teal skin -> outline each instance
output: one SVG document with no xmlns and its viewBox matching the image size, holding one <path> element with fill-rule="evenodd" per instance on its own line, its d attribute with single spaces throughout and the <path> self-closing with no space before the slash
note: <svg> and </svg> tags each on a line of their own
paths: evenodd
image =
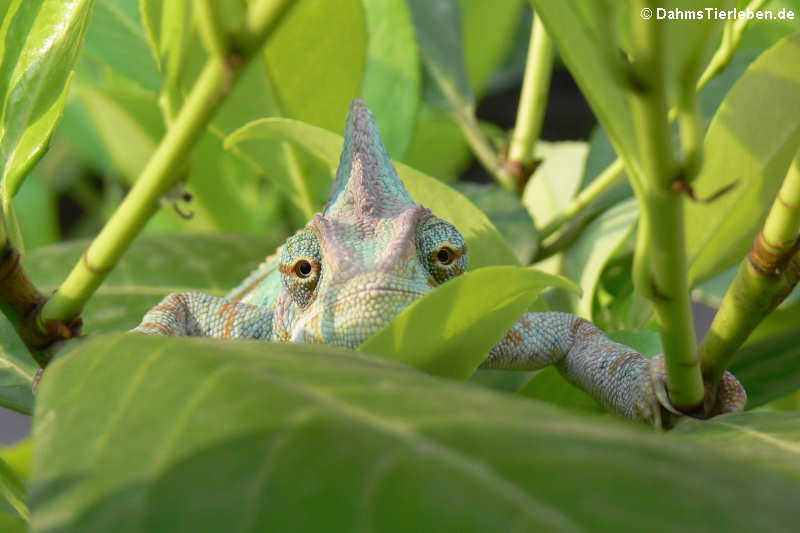
<svg viewBox="0 0 800 533">
<path fill-rule="evenodd" d="M 145 334 L 259 339 L 282 342 L 321 343 L 356 348 L 417 298 L 465 271 L 468 259 L 466 241 L 451 223 L 439 218 L 412 200 L 392 165 L 370 111 L 362 101 L 354 100 L 347 121 L 343 154 L 326 208 L 293 236 L 224 299 L 198 293 L 171 294 L 146 314 L 136 331 Z M 570 381 L 587 392 L 609 410 L 634 420 L 665 426 L 679 413 L 669 402 L 663 356 L 648 360 L 630 348 L 612 341 L 590 322 L 567 313 L 526 313 L 489 353 L 482 368 L 537 369 L 552 364 Z M 717 391 L 711 391 L 709 402 L 711 414 L 740 411 L 747 400 L 744 390 L 731 373 L 726 373 Z"/>
</svg>

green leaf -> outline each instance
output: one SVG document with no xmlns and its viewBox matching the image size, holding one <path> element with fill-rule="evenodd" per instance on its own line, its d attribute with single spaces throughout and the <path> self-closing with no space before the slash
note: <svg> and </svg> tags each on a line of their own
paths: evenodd
<svg viewBox="0 0 800 533">
<path fill-rule="evenodd" d="M 478 269 L 453 279 L 415 301 L 400 313 L 384 328 L 365 342 L 359 349 L 403 362 L 436 375 L 465 379 L 484 361 L 488 352 L 516 322 L 545 288 L 557 287 L 578 292 L 578 287 L 568 280 L 526 267 L 503 266 Z"/>
<path fill-rule="evenodd" d="M 787 308 L 774 311 L 756 328 L 745 345 L 736 355 L 729 369 L 742 383 L 748 395 L 747 408 L 756 407 L 800 389 L 800 319 L 800 302 Z"/>
<path fill-rule="evenodd" d="M 26 481 L 30 478 L 32 456 L 33 452 L 33 439 L 29 437 L 10 446 L 0 447 L 0 458 L 7 463 L 21 480 Z"/>
<path fill-rule="evenodd" d="M 796 527 L 800 485 L 760 466 L 722 456 L 717 449 L 668 434 L 657 434 L 614 420 L 596 420 L 541 404 L 426 375 L 390 361 L 331 347 L 114 335 L 96 337 L 55 361 L 44 374 L 34 424 L 37 437 L 31 493 L 33 530 L 90 533 L 116 528 L 129 532 L 170 531 L 482 531 L 706 531 L 710 523 L 718 531 L 791 531 Z"/>
<path fill-rule="evenodd" d="M 15 328 L 4 315 L 0 312 L 0 405 L 7 408 L 26 414 L 32 414 L 34 401 L 31 385 L 34 376 L 39 367 L 18 335 Z"/>
<path fill-rule="evenodd" d="M 462 19 L 463 50 L 472 90 L 480 97 L 486 90 L 489 77 L 504 59 L 512 41 L 523 4 L 516 2 L 487 2 L 483 0 L 460 0 Z M 449 181 L 459 175 L 469 164 L 472 159 L 472 154 L 458 126 L 453 122 L 451 117 L 432 102 L 423 99 L 420 105 L 410 145 L 404 158 L 397 157 L 409 165 L 435 177 Z M 440 95 L 428 92 L 423 97 L 435 98 Z M 490 32 L 485 31 L 486 27 L 493 28 Z"/>
<path fill-rule="evenodd" d="M 426 98 L 453 112 L 457 107 L 466 108 L 474 105 L 474 96 L 468 75 L 462 43 L 462 26 L 460 6 L 458 0 L 442 0 L 435 2 L 424 0 L 406 0 L 412 16 L 423 63 L 433 82 L 426 85 L 426 91 L 436 91 L 436 93 L 427 93 Z"/>
<path fill-rule="evenodd" d="M 25 533 L 29 530 L 27 521 L 17 515 L 13 515 L 4 511 L 0 511 L 0 529 L 5 533 Z"/>
<path fill-rule="evenodd" d="M 513 252 L 484 214 L 468 200 L 448 186 L 410 167 L 394 161 L 395 167 L 411 196 L 419 203 L 429 208 L 437 215 L 455 225 L 464 236 L 468 244 L 470 257 L 469 267 L 475 269 L 483 266 L 517 263 Z M 234 147 L 245 142 L 271 140 L 289 141 L 302 147 L 333 169 L 338 165 L 343 141 L 342 136 L 295 120 L 276 118 L 268 118 L 254 121 L 233 132 L 225 141 L 226 148 Z"/>
<path fill-rule="evenodd" d="M 420 74 L 418 50 L 413 25 L 406 3 L 393 0 L 363 0 L 368 35 L 367 52 L 367 61 L 360 93 L 374 113 L 388 151 L 401 161 L 405 153 L 414 127 L 420 96 Z"/>
<path fill-rule="evenodd" d="M 52 185 L 44 180 L 41 172 L 34 170 L 25 181 L 14 199 L 15 212 L 24 214 L 18 218 L 26 249 L 30 249 L 54 243 L 59 240 L 57 194 Z M 35 212 L 35 216 L 29 215 Z"/>
<path fill-rule="evenodd" d="M 266 46 L 265 51 L 269 72 L 283 110 L 282 114 L 329 130 L 340 128 L 350 102 L 359 91 L 365 70 L 367 51 L 367 37 L 365 15 L 361 0 L 304 0 L 290 11 L 272 35 Z"/>
<path fill-rule="evenodd" d="M 81 79 L 76 84 L 76 91 L 91 120 L 107 154 L 115 168 L 130 184 L 134 182 L 154 152 L 164 132 L 164 128 L 155 95 L 123 80 L 117 78 L 102 86 L 96 86 Z"/>
<path fill-rule="evenodd" d="M 540 228 L 544 227 L 568 206 L 580 187 L 589 148 L 585 142 L 577 142 L 567 141 L 558 143 L 542 142 L 537 143 L 535 150 L 535 158 L 542 161 L 533 174 L 527 184 L 523 193 L 523 203 Z"/>
<path fill-rule="evenodd" d="M 271 254 L 284 238 L 282 234 L 257 237 L 232 234 L 212 234 L 198 235 L 173 234 L 153 236 L 143 236 L 136 240 L 87 305 L 82 315 L 86 332 L 127 330 L 136 326 L 147 310 L 171 292 L 200 291 L 222 297 L 240 282 L 267 256 Z M 35 249 L 25 257 L 25 267 L 37 286 L 45 293 L 55 290 L 75 263 L 79 260 L 87 244 L 84 240 Z"/>
<path fill-rule="evenodd" d="M 704 150 L 706 161 L 693 187 L 698 198 L 707 197 L 734 181 L 738 183 L 734 189 L 711 203 L 687 202 L 685 212 L 687 232 L 687 251 L 690 262 L 690 280 L 693 285 L 710 278 L 738 262 L 746 254 L 758 232 L 784 178 L 790 162 L 800 144 L 800 35 L 796 34 L 782 40 L 764 53 L 752 64 L 731 90 L 717 111 L 706 136 Z"/>
<path fill-rule="evenodd" d="M 461 181 L 457 181 L 451 185 L 484 212 L 513 250 L 521 264 L 529 264 L 538 247 L 539 241 L 538 233 L 528 212 L 517 195 L 495 184 L 479 184 Z"/>
<path fill-rule="evenodd" d="M 530 381 L 518 391 L 520 395 L 580 411 L 585 411 L 597 413 L 605 413 L 603 409 L 594 399 L 581 389 L 567 382 L 553 365 L 536 373 Z M 659 332 L 644 330 L 621 330 L 608 333 L 610 339 L 629 346 L 648 358 L 663 353 Z"/>
<path fill-rule="evenodd" d="M 738 457 L 751 463 L 766 466 L 800 481 L 800 411 L 793 412 L 754 412 L 730 414 L 703 421 L 687 418 L 672 431 L 700 443 L 711 444 L 726 455 L 732 457 Z"/>
<path fill-rule="evenodd" d="M 471 87 L 479 98 L 483 95 L 491 77 L 506 58 L 511 48 L 525 5 L 521 2 L 487 2 L 483 0 L 459 0 L 462 21 L 463 51 Z M 492 27 L 492 32 L 485 31 L 486 27 Z M 527 50 L 527 38 L 525 44 Z"/>
<path fill-rule="evenodd" d="M 147 36 L 139 10 L 139 0 L 98 0 L 86 38 L 86 52 L 109 66 L 115 71 L 138 83 L 145 89 L 158 94 L 162 78 L 155 60 L 151 54 Z"/>
<path fill-rule="evenodd" d="M 2 164 L 2 193 L 6 204 L 15 195 L 27 173 L 46 152 L 54 130 L 62 114 L 72 70 L 83 40 L 92 6 L 92 0 L 74 0 L 67 2 L 56 0 L 16 0 L 9 6 L 0 29 L 0 104 L 2 108 L 0 123 L 0 158 Z"/>
<path fill-rule="evenodd" d="M 26 493 L 24 482 L 4 460 L 0 459 L 0 525 L 4 525 L 4 522 L 11 523 L 15 522 L 9 518 L 15 516 L 23 521 L 27 520 L 29 516 L 29 512 L 25 503 Z M 3 529 L 4 532 L 8 530 Z"/>
<path fill-rule="evenodd" d="M 621 203 L 604 212 L 589 224 L 565 253 L 564 264 L 564 274 L 578 282 L 583 291 L 577 304 L 576 309 L 578 315 L 595 320 L 594 305 L 595 297 L 601 276 L 610 259 L 618 253 L 632 234 L 639 215 L 636 200 L 632 198 Z"/>
<path fill-rule="evenodd" d="M 631 113 L 621 77 L 619 66 L 615 67 L 619 52 L 612 29 L 612 21 L 618 17 L 618 10 L 627 9 L 626 4 L 593 0 L 578 0 L 570 2 L 555 2 L 548 0 L 529 0 L 535 11 L 542 19 L 551 37 L 558 47 L 560 57 L 568 68 L 598 119 L 605 129 L 617 153 L 629 159 L 636 153 L 636 144 Z"/>
</svg>

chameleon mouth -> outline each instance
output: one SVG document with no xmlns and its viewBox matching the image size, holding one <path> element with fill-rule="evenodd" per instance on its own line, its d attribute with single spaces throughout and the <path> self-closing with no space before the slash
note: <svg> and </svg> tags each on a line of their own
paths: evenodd
<svg viewBox="0 0 800 533">
<path fill-rule="evenodd" d="M 295 342 L 313 343 L 317 342 L 355 348 L 370 336 L 380 330 L 401 311 L 425 293 L 417 290 L 393 287 L 378 287 L 354 290 L 321 305 L 311 313 L 301 318 L 293 328 L 291 340 Z M 352 304 L 358 301 L 358 305 Z"/>
</svg>

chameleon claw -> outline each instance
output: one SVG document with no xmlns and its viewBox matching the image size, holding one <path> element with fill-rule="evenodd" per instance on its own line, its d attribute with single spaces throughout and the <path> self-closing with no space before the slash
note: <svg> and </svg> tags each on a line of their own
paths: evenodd
<svg viewBox="0 0 800 533">
<path fill-rule="evenodd" d="M 668 392 L 666 362 L 663 354 L 651 358 L 650 371 L 650 378 L 654 393 L 662 410 L 658 424 L 665 428 L 672 427 L 679 418 L 686 416 L 704 419 L 726 413 L 741 412 L 744 408 L 747 398 L 745 389 L 732 373 L 726 371 L 719 384 L 715 386 L 709 383 L 705 383 L 705 393 L 702 409 L 698 409 L 698 412 L 686 413 L 679 410 L 671 403 Z"/>
</svg>

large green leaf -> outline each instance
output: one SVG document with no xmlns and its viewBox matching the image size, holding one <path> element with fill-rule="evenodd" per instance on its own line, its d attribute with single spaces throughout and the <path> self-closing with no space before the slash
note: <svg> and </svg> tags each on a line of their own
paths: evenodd
<svg viewBox="0 0 800 533">
<path fill-rule="evenodd" d="M 76 92 L 92 121 L 94 129 L 115 169 L 129 184 L 134 182 L 154 152 L 157 145 L 164 132 L 164 127 L 155 95 L 117 77 L 102 85 L 97 86 L 79 76 L 76 82 Z"/>
<path fill-rule="evenodd" d="M 487 2 L 483 0 L 459 0 L 462 21 L 463 49 L 471 88 L 478 97 L 485 92 L 488 79 L 505 57 L 513 38 L 523 6 L 522 2 Z M 472 158 L 471 152 L 460 130 L 451 117 L 434 103 L 423 99 L 416 118 L 416 124 L 407 154 L 402 160 L 409 165 L 437 178 L 451 180 L 467 167 Z M 428 92 L 423 97 L 435 98 L 440 95 Z M 488 27 L 493 29 L 488 32 L 484 29 Z"/>
<path fill-rule="evenodd" d="M 8 6 L 0 32 L 0 104 L 2 108 L 0 123 L 0 163 L 2 167 L 2 188 L 5 201 L 14 196 L 26 174 L 46 151 L 51 137 L 62 113 L 74 63 L 82 44 L 92 5 L 92 0 L 16 0 Z"/>
<path fill-rule="evenodd" d="M 426 84 L 426 91 L 435 91 L 426 93 L 426 99 L 434 101 L 446 109 L 453 111 L 464 111 L 455 107 L 467 108 L 474 105 L 474 97 L 467 70 L 462 44 L 462 26 L 460 6 L 458 0 L 442 0 L 435 2 L 424 0 L 407 0 L 407 4 L 411 12 L 422 58 L 432 83 Z"/>
<path fill-rule="evenodd" d="M 539 245 L 539 236 L 531 216 L 516 194 L 503 188 L 496 184 L 480 184 L 463 181 L 457 181 L 451 184 L 457 190 L 464 195 L 480 209 L 484 212 L 513 250 L 520 263 L 525 265 L 529 264 Z"/>
<path fill-rule="evenodd" d="M 359 349 L 389 357 L 437 375 L 466 379 L 485 359 L 488 352 L 516 322 L 533 302 L 541 291 L 549 287 L 557 287 L 578 292 L 578 287 L 565 279 L 526 267 L 503 266 L 478 269 L 451 280 L 415 301 L 405 309 L 384 328 L 365 342 Z"/>
<path fill-rule="evenodd" d="M 367 102 L 374 113 L 388 151 L 402 161 L 413 131 L 420 96 L 420 74 L 418 50 L 413 25 L 406 3 L 393 0 L 363 0 L 368 34 L 367 61 L 360 96 Z"/>
<path fill-rule="evenodd" d="M 610 420 L 602 421 L 475 387 L 438 379 L 386 360 L 329 347 L 116 335 L 96 337 L 53 363 L 43 377 L 34 424 L 36 440 L 33 477 L 30 487 L 34 532 L 252 531 L 596 531 L 644 530 L 656 532 L 726 530 L 791 531 L 796 525 L 800 485 L 756 464 L 722 457 L 716 449 Z"/>
<path fill-rule="evenodd" d="M 523 202 L 539 228 L 543 227 L 553 220 L 557 215 L 565 210 L 579 189 L 589 148 L 585 142 L 576 142 L 569 141 L 557 143 L 541 142 L 537 143 L 534 156 L 542 161 L 536 169 L 527 184 L 523 193 Z"/>
<path fill-rule="evenodd" d="M 707 197 L 732 182 L 738 182 L 734 189 L 711 203 L 687 203 L 685 213 L 687 232 L 687 252 L 691 262 L 690 279 L 693 284 L 709 279 L 741 260 L 748 250 L 761 226 L 800 142 L 800 33 L 782 40 L 761 55 L 747 70 L 731 90 L 719 108 L 709 128 L 705 141 L 706 162 L 693 187 L 698 197 Z"/>
<path fill-rule="evenodd" d="M 32 414 L 34 401 L 31 385 L 34 376 L 39 367 L 18 335 L 14 327 L 4 315 L 0 312 L 0 405 L 26 414 Z"/>
<path fill-rule="evenodd" d="M 365 15 L 361 0 L 304 0 L 296 5 L 283 20 L 268 41 L 265 52 L 271 78 L 283 109 L 283 114 L 328 129 L 337 129 L 341 127 L 342 119 L 353 96 L 357 94 L 363 78 L 367 53 L 367 36 Z"/>
<path fill-rule="evenodd" d="M 173 234 L 169 235 L 145 236 L 137 239 L 87 305 L 83 313 L 86 332 L 129 330 L 137 325 L 146 311 L 170 292 L 201 291 L 222 297 L 249 274 L 266 256 L 272 254 L 284 235 L 271 235 L 260 237 L 231 234 L 213 234 L 199 235 Z M 26 257 L 25 266 L 38 287 L 45 293 L 56 289 L 86 248 L 87 242 L 79 241 L 34 250 Z"/>
<path fill-rule="evenodd" d="M 16 531 L 18 529 L 6 529 L 6 527 L 18 527 L 20 520 L 24 523 L 29 517 L 28 509 L 25 503 L 25 487 L 24 482 L 4 460 L 0 458 L 0 526 L 6 526 L 1 530 L 5 532 Z"/>
<path fill-rule="evenodd" d="M 148 39 L 139 9 L 139 0 L 98 0 L 86 39 L 86 52 L 95 58 L 105 63 L 114 70 L 135 81 L 149 91 L 157 93 L 161 85 L 161 77 L 156 60 L 151 54 Z"/>
<path fill-rule="evenodd" d="M 451 222 L 461 231 L 468 243 L 470 256 L 470 268 L 501 264 L 515 264 L 517 258 L 485 215 L 462 195 L 446 185 L 395 160 L 394 165 L 412 197 L 421 204 L 431 209 L 437 215 Z M 237 130 L 226 139 L 225 146 L 229 148 L 243 143 L 255 141 L 289 141 L 302 147 L 333 169 L 338 165 L 343 141 L 342 137 L 329 131 L 289 119 L 269 118 L 254 121 Z"/>
<path fill-rule="evenodd" d="M 800 481 L 800 411 L 792 412 L 754 412 L 731 414 L 714 418 L 709 421 L 700 421 L 688 418 L 674 429 L 674 433 L 681 434 L 699 442 L 712 444 L 727 455 L 771 467 Z"/>
<path fill-rule="evenodd" d="M 800 302 L 787 308 L 775 311 L 766 318 L 752 334 L 745 346 L 737 353 L 729 370 L 741 381 L 748 393 L 748 408 L 756 407 L 800 389 L 800 313 Z"/>
</svg>

